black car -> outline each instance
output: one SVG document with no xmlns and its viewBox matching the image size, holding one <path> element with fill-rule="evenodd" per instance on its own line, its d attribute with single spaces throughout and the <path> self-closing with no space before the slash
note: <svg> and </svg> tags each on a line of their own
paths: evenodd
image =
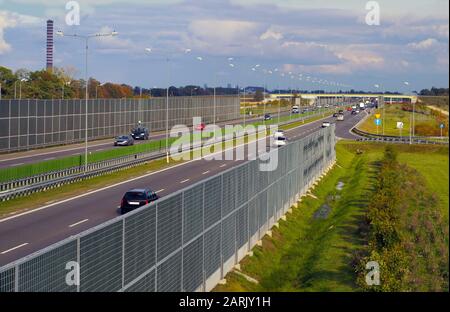
<svg viewBox="0 0 450 312">
<path fill-rule="evenodd" d="M 263 119 L 264 121 L 268 120 L 272 120 L 272 116 L 269 114 L 265 114 Z"/>
<path fill-rule="evenodd" d="M 148 140 L 149 138 L 149 131 L 147 128 L 143 127 L 137 127 L 131 131 L 131 136 L 136 140 Z"/>
<path fill-rule="evenodd" d="M 345 112 L 343 110 L 339 110 L 338 112 L 339 114 L 343 114 Z"/>
<path fill-rule="evenodd" d="M 114 146 L 129 146 L 134 144 L 134 140 L 132 136 L 128 135 L 122 135 L 124 136 L 119 136 L 115 139 L 114 144 Z"/>
<path fill-rule="evenodd" d="M 356 110 L 352 110 L 351 113 L 351 115 L 356 115 L 357 113 L 357 111 Z"/>
<path fill-rule="evenodd" d="M 151 202 L 155 201 L 159 198 L 157 194 L 153 191 L 149 189 L 134 189 L 125 193 L 123 197 L 121 202 L 120 209 L 121 214 L 124 214 L 138 208 L 148 204 Z"/>
<path fill-rule="evenodd" d="M 334 113 L 333 116 L 334 117 L 338 117 L 338 113 Z"/>
</svg>

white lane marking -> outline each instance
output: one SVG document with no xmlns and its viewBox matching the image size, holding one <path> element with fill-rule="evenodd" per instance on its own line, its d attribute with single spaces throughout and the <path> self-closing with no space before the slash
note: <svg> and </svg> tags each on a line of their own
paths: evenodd
<svg viewBox="0 0 450 312">
<path fill-rule="evenodd" d="M 181 180 L 180 184 L 183 184 L 191 180 L 189 179 L 187 179 L 182 181 Z"/>
<path fill-rule="evenodd" d="M 2 219 L 0 219 L 0 223 L 4 222 L 26 215 L 36 212 L 58 205 L 81 198 L 99 192 L 122 185 L 128 183 L 138 180 L 143 179 L 156 174 L 170 170 L 204 159 L 204 157 L 191 160 L 169 167 L 160 170 L 124 181 L 119 182 L 115 184 L 98 189 L 94 191 L 88 191 L 80 195 L 75 196 L 71 198 L 65 199 L 58 202 L 28 211 L 15 215 Z M 320 122 L 323 118 L 309 123 L 300 125 L 296 127 L 286 130 L 286 132 L 290 132 L 297 129 L 307 126 L 311 125 L 312 123 L 316 123 Z M 221 154 L 225 151 L 232 150 L 238 147 L 247 145 L 247 143 L 242 144 L 208 155 L 211 156 Z M 257 142 L 266 140 L 268 138 L 264 138 L 254 141 L 255 143 Z"/>
<path fill-rule="evenodd" d="M 96 149 L 98 150 L 94 150 L 97 151 L 103 151 L 105 149 Z"/>
<path fill-rule="evenodd" d="M 154 193 L 159 193 L 165 190 L 166 189 L 162 189 L 157 191 Z"/>
<path fill-rule="evenodd" d="M 81 155 L 81 153 L 80 153 L 75 153 L 71 155 L 76 156 Z"/>
<path fill-rule="evenodd" d="M 54 157 L 48 157 L 50 158 L 45 158 L 44 161 L 52 160 L 56 158 Z"/>
<path fill-rule="evenodd" d="M 208 174 L 210 171 L 209 170 L 204 172 L 203 171 L 202 175 Z"/>
<path fill-rule="evenodd" d="M 24 243 L 22 244 L 17 246 L 4 251 L 0 253 L 1 254 L 3 255 L 17 249 L 22 247 L 28 245 L 28 243 Z"/>
<path fill-rule="evenodd" d="M 83 220 L 82 220 L 73 224 L 69 225 L 70 228 L 74 227 L 85 222 L 89 220 L 90 219 L 85 219 Z"/>
<path fill-rule="evenodd" d="M 226 164 L 223 164 L 219 167 L 222 168 L 226 166 Z"/>
<path fill-rule="evenodd" d="M 78 150 L 82 150 L 85 148 L 83 147 L 78 147 L 74 148 L 66 149 L 55 151 L 54 151 L 43 153 L 28 155 L 5 159 L 1 159 L 0 162 L 4 162 L 16 159 L 29 158 L 33 158 L 37 156 L 41 156 L 45 155 L 61 153 L 69 151 Z M 107 145 L 112 144 L 110 143 L 103 143 L 101 144 L 91 145 L 87 148 L 90 148 L 98 146 Z"/>
<path fill-rule="evenodd" d="M 11 164 L 10 167 L 13 167 L 22 165 L 25 163 L 18 163 L 14 164 Z"/>
</svg>

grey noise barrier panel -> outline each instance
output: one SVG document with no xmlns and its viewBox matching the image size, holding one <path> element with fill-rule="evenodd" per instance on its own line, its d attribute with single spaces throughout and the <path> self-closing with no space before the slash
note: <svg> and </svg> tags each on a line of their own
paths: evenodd
<svg viewBox="0 0 450 312">
<path fill-rule="evenodd" d="M 50 246 L 0 268 L 0 292 L 89 292 L 96 291 L 107 292 L 126 291 L 152 292 L 209 291 L 242 259 L 287 211 L 335 162 L 335 125 L 321 129 L 300 140 L 291 143 L 269 153 L 278 153 L 278 167 L 273 171 L 266 172 L 260 170 L 261 159 L 251 160 L 183 189 L 125 215 L 116 218 Z M 79 276 L 79 283 L 70 283 L 71 269 L 69 264 L 76 262 L 79 267 Z"/>
<path fill-rule="evenodd" d="M 22 99 L 18 100 L 0 100 L 0 152 L 10 152 L 50 146 L 81 142 L 85 141 L 85 100 L 81 99 L 69 100 L 56 99 L 48 100 Z M 131 129 L 137 125 L 139 121 L 152 132 L 166 130 L 166 113 L 168 117 L 169 129 L 178 124 L 191 126 L 193 117 L 200 116 L 205 123 L 212 123 L 214 119 L 214 98 L 210 96 L 194 96 L 192 97 L 169 97 L 168 108 L 165 97 L 146 99 L 88 99 L 88 139 L 92 140 L 112 137 L 129 133 Z M 217 122 L 240 119 L 240 98 L 236 96 L 217 96 L 215 109 Z"/>
</svg>

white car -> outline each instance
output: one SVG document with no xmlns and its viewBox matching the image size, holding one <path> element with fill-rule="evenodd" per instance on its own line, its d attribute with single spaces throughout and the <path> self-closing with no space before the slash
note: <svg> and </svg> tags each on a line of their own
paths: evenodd
<svg viewBox="0 0 450 312">
<path fill-rule="evenodd" d="M 274 139 L 273 145 L 276 147 L 278 147 L 285 146 L 287 143 L 287 141 L 286 137 L 282 136 L 279 137 Z"/>
<path fill-rule="evenodd" d="M 343 114 L 339 114 L 337 118 L 338 121 L 343 121 L 344 119 L 344 115 Z"/>
<path fill-rule="evenodd" d="M 285 137 L 285 134 L 283 130 L 277 130 L 276 132 L 275 130 L 273 137 L 274 135 L 274 139 L 276 139 L 280 137 Z"/>
<path fill-rule="evenodd" d="M 328 121 L 326 121 L 322 123 L 322 128 L 330 127 L 331 125 L 332 124 Z"/>
</svg>

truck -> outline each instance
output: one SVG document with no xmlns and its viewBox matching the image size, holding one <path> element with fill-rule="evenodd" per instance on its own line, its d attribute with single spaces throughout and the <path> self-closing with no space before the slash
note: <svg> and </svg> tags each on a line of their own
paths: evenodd
<svg viewBox="0 0 450 312">
<path fill-rule="evenodd" d="M 300 113 L 299 106 L 295 105 L 292 107 L 292 112 L 293 114 L 297 114 Z"/>
<path fill-rule="evenodd" d="M 364 102 L 360 102 L 359 104 L 359 108 L 360 110 L 364 110 L 365 108 L 365 103 Z"/>
</svg>

